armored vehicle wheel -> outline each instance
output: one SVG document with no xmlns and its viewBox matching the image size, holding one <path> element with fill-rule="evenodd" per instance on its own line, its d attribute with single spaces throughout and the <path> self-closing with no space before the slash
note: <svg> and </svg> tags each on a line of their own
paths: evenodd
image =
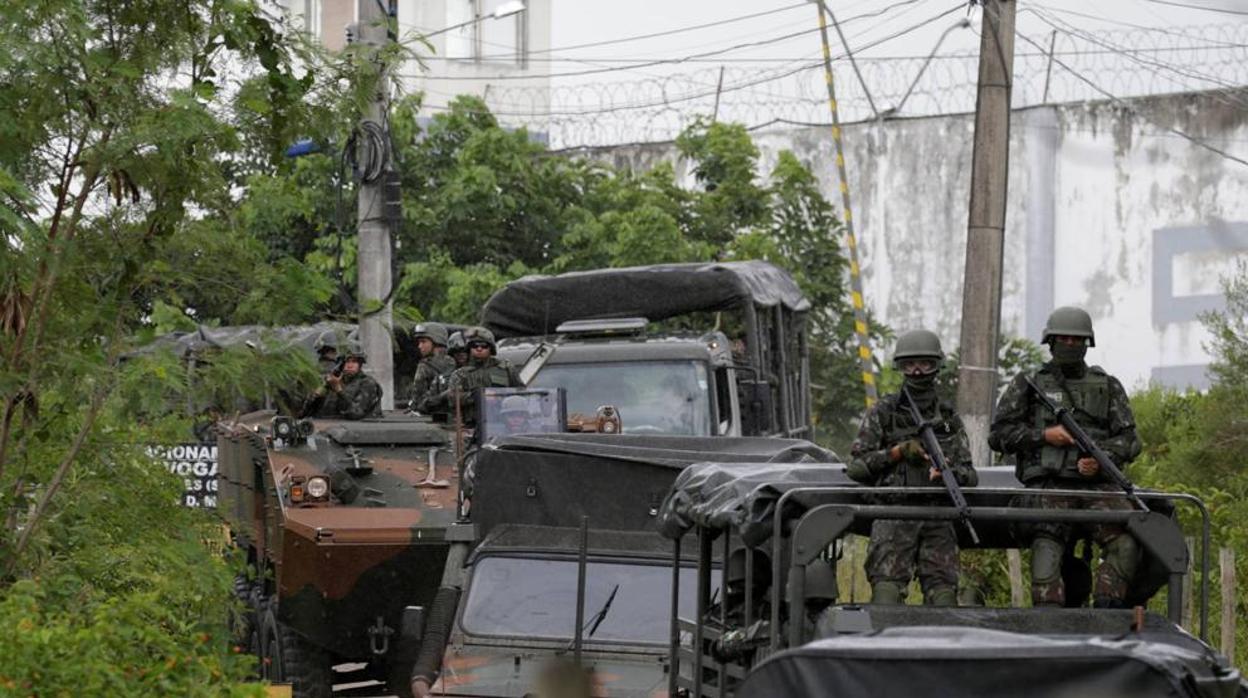
<svg viewBox="0 0 1248 698">
<path fill-rule="evenodd" d="M 276 602 L 272 601 L 264 605 L 259 626 L 259 650 L 261 679 L 276 683 L 291 683 L 295 698 L 332 698 L 332 668 L 327 654 L 324 650 L 309 643 L 276 619 Z"/>
<path fill-rule="evenodd" d="M 242 573 L 235 577 L 233 591 L 239 605 L 229 616 L 230 631 L 237 651 L 258 656 L 258 607 L 259 589 Z"/>
</svg>

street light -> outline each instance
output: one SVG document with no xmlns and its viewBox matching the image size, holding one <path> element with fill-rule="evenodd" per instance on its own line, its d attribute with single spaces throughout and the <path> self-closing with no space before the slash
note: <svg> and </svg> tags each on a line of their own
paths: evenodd
<svg viewBox="0 0 1248 698">
<path fill-rule="evenodd" d="M 525 4 L 522 0 L 512 0 L 499 6 L 489 15 L 474 18 L 458 24 L 449 26 L 424 35 L 424 39 L 468 26 L 482 21 L 488 19 L 501 19 L 518 13 L 526 9 Z"/>
</svg>

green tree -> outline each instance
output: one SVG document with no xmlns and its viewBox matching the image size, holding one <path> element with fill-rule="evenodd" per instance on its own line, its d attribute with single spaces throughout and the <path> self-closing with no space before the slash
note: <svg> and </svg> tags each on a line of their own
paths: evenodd
<svg viewBox="0 0 1248 698">
<path fill-rule="evenodd" d="M 324 278 L 297 260 L 271 254 L 263 239 L 236 225 L 236 187 L 245 176 L 275 167 L 284 130 L 298 123 L 309 79 L 298 74 L 293 45 L 251 0 L 180 3 L 157 0 L 51 0 L 0 5 L 0 229 L 0 618 L 1 692 L 27 694 L 200 695 L 230 693 L 248 667 L 230 651 L 225 626 L 230 570 L 205 543 L 221 530 L 209 516 L 177 506 L 180 482 L 151 460 L 142 445 L 187 439 L 190 420 L 170 409 L 191 397 L 184 367 L 171 355 L 133 353 L 162 324 L 302 321 L 320 314 L 331 289 Z M 234 394 L 300 367 L 257 364 L 252 356 L 221 356 L 210 388 Z M 242 91 L 267 105 L 264 119 L 249 123 L 217 104 L 227 64 L 257 71 L 259 81 Z"/>
</svg>

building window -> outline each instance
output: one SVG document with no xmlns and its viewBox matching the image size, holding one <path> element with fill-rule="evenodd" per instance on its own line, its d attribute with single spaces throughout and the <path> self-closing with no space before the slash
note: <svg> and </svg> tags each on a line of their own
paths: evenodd
<svg viewBox="0 0 1248 698">
<path fill-rule="evenodd" d="M 445 54 L 448 58 L 517 65 L 524 68 L 527 64 L 528 48 L 528 14 L 527 10 L 496 20 L 491 16 L 497 8 L 509 0 L 447 0 L 446 26 L 467 25 L 447 32 L 445 43 Z"/>
</svg>

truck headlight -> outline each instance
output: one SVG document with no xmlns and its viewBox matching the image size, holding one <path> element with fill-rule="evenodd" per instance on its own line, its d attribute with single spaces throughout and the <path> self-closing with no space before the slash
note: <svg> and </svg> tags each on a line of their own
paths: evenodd
<svg viewBox="0 0 1248 698">
<path fill-rule="evenodd" d="M 322 499 L 326 498 L 329 492 L 329 484 L 327 479 L 323 477 L 310 477 L 305 485 L 307 495 L 313 499 Z"/>
</svg>

